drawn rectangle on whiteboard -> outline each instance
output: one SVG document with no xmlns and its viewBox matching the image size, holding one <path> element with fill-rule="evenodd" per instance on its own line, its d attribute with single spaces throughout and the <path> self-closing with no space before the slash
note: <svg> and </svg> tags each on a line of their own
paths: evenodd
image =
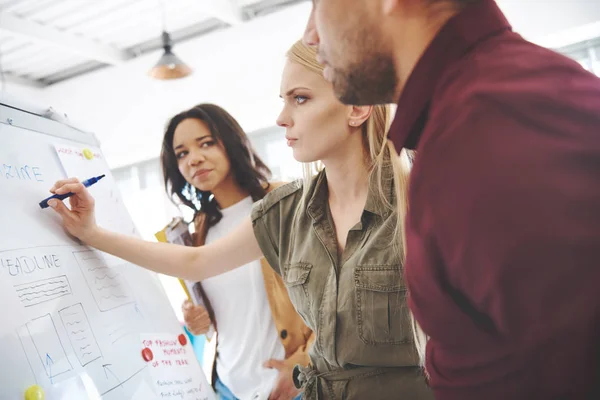
<svg viewBox="0 0 600 400">
<path fill-rule="evenodd" d="M 31 321 L 26 324 L 28 333 L 33 343 L 40 360 L 45 370 L 47 375 L 51 380 L 55 377 L 71 370 L 72 367 L 66 355 L 64 348 L 60 339 L 55 325 L 50 314 L 46 314 Z"/>
<path fill-rule="evenodd" d="M 82 272 L 91 291 L 100 311 L 108 311 L 117 307 L 134 302 L 129 290 L 121 277 L 118 266 L 114 268 L 108 266 L 100 253 L 90 250 L 72 252 Z"/>
<path fill-rule="evenodd" d="M 89 320 L 80 302 L 74 305 L 58 311 L 72 346 L 76 355 L 82 366 L 84 366 L 101 357 L 101 353 L 94 334 L 89 323 Z"/>
<path fill-rule="evenodd" d="M 14 286 L 20 301 L 25 307 L 29 307 L 56 299 L 67 295 L 72 294 L 71 288 L 68 279 L 64 274 L 53 278 L 35 281 L 28 283 Z"/>
</svg>

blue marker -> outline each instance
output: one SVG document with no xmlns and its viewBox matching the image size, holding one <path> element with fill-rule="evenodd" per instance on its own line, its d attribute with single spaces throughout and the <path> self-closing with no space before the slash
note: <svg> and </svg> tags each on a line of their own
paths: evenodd
<svg viewBox="0 0 600 400">
<path fill-rule="evenodd" d="M 61 201 L 70 197 L 74 195 L 74 193 L 70 192 L 69 193 L 63 194 L 56 194 L 45 199 L 39 203 L 40 207 L 44 209 L 49 207 L 48 202 L 49 200 L 54 199 L 61 200 Z M 86 188 L 96 183 L 101 179 L 105 177 L 105 175 L 102 175 L 97 177 L 93 177 L 82 182 L 82 183 Z"/>
</svg>

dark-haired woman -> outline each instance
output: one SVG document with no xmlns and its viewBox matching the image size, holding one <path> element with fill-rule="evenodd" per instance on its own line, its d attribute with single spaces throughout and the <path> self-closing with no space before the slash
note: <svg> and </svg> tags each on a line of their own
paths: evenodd
<svg viewBox="0 0 600 400">
<path fill-rule="evenodd" d="M 296 364 L 308 365 L 307 347 L 312 335 L 293 308 L 282 280 L 263 259 L 224 274 L 198 282 L 185 281 L 197 305 L 184 304 L 184 315 L 191 332 L 195 334 L 207 332 L 196 327 L 212 324 L 218 335 L 215 388 L 220 399 L 291 399 L 299 394 L 293 385 L 292 370 Z M 176 115 L 168 123 L 163 142 L 161 157 L 165 186 L 170 195 L 195 211 L 196 234 L 194 240 L 197 246 L 212 242 L 230 232 L 249 216 L 254 202 L 260 200 L 271 189 L 268 180 L 271 172 L 250 146 L 247 136 L 234 118 L 220 107 L 210 104 L 202 104 Z"/>
</svg>

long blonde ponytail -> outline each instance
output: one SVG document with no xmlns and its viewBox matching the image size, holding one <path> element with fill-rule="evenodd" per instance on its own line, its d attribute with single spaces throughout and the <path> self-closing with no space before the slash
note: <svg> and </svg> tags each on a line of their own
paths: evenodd
<svg viewBox="0 0 600 400">
<path fill-rule="evenodd" d="M 409 204 L 408 199 L 408 193 L 410 169 L 411 164 L 409 155 L 406 149 L 403 148 L 399 156 L 396 152 L 395 147 L 389 139 L 387 143 L 392 159 L 392 165 L 394 170 L 396 195 L 397 199 L 397 211 L 401 233 L 400 233 L 402 244 L 402 257 L 404 262 L 406 258 L 406 250 L 407 248 L 405 227 Z M 426 346 L 428 338 L 416 320 L 411 311 L 410 318 L 414 343 L 419 359 L 420 365 L 424 367 L 425 359 Z"/>
</svg>

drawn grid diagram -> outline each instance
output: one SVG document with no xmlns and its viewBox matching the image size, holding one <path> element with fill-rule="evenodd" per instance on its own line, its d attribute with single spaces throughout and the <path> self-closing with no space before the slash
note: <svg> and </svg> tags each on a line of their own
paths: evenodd
<svg viewBox="0 0 600 400">
<path fill-rule="evenodd" d="M 135 332 L 127 322 L 123 322 L 119 324 L 107 325 L 105 327 L 107 330 L 111 344 L 115 344 L 127 336 L 135 334 Z"/>
<path fill-rule="evenodd" d="M 58 311 L 64 326 L 71 344 L 78 359 L 82 366 L 84 366 L 101 357 L 102 355 L 86 314 L 80 302 L 76 304 Z"/>
<path fill-rule="evenodd" d="M 108 311 L 126 304 L 135 302 L 130 294 L 131 292 L 122 280 L 119 270 L 119 266 L 113 268 L 107 265 L 105 261 L 99 253 L 91 250 L 72 252 L 79 266 L 101 312 Z"/>
<path fill-rule="evenodd" d="M 72 370 L 72 366 L 69 361 L 53 320 L 50 314 L 47 314 L 32 320 L 17 330 L 18 335 L 24 348 L 31 345 L 37 355 L 38 360 L 34 360 L 30 352 L 25 351 L 27 357 L 31 365 L 38 365 L 38 361 L 52 383 L 55 377 Z"/>
<path fill-rule="evenodd" d="M 25 307 L 29 307 L 53 300 L 72 293 L 69 281 L 65 275 L 61 275 L 53 278 L 35 281 L 28 283 L 14 286 L 20 301 Z"/>
<path fill-rule="evenodd" d="M 133 302 L 132 307 L 124 307 L 120 309 L 118 313 L 116 311 L 112 312 L 111 318 L 104 326 L 104 332 L 108 337 L 112 345 L 120 344 L 125 341 L 138 340 L 134 338 L 139 335 L 139 328 L 144 322 L 144 317 L 139 308 L 137 303 Z"/>
</svg>

